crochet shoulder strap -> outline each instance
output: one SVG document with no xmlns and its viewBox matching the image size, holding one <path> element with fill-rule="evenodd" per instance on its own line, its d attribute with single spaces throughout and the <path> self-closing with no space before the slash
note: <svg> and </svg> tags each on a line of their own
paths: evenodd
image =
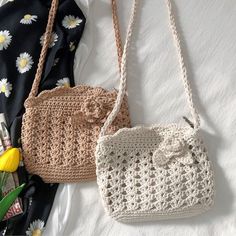
<svg viewBox="0 0 236 236">
<path fill-rule="evenodd" d="M 121 62 L 123 50 L 122 49 L 122 42 L 120 34 L 120 30 L 119 23 L 118 19 L 117 10 L 116 0 L 111 0 L 112 12 L 113 25 L 115 36 L 116 45 L 117 49 L 118 62 L 119 68 L 120 73 L 121 71 Z"/>
<path fill-rule="evenodd" d="M 187 72 L 183 57 L 180 41 L 179 35 L 178 34 L 174 17 L 172 10 L 172 6 L 170 0 L 165 0 L 167 6 L 170 24 L 171 29 L 176 47 L 179 60 L 180 67 L 181 73 L 181 78 L 183 82 L 184 87 L 188 103 L 191 113 L 193 120 L 193 125 L 194 129 L 199 129 L 200 125 L 200 118 L 198 113 L 195 107 L 193 102 L 192 91 L 187 76 Z M 108 117 L 101 130 L 100 137 L 105 135 L 107 129 L 112 123 L 116 117 L 118 113 L 121 106 L 126 89 L 126 74 L 127 54 L 127 50 L 129 46 L 130 42 L 130 38 L 127 38 L 125 44 L 124 48 L 124 52 L 122 56 L 121 65 L 121 75 L 119 89 L 116 101 L 112 111 L 111 112 Z M 133 26 L 133 21 L 131 20 L 129 27 L 129 31 L 131 34 Z M 133 9 L 134 7 L 133 12 L 135 12 L 135 5 L 134 4 Z"/>
<path fill-rule="evenodd" d="M 40 82 L 44 66 L 45 60 L 50 42 L 51 36 L 52 31 L 56 14 L 58 6 L 59 0 L 52 0 L 51 7 L 49 11 L 48 20 L 46 28 L 46 31 L 44 35 L 44 40 L 40 55 L 39 61 L 37 67 L 37 69 L 35 77 L 29 97 L 34 97 L 37 95 Z"/>
<path fill-rule="evenodd" d="M 125 42 L 121 59 L 120 74 L 120 82 L 117 96 L 113 109 L 109 115 L 101 130 L 100 135 L 100 137 L 104 135 L 105 135 L 107 129 L 111 124 L 117 115 L 120 109 L 126 90 L 126 80 L 127 75 L 126 70 L 127 64 L 128 50 L 130 45 L 132 33 L 133 31 L 135 17 L 137 9 L 137 6 L 138 0 L 133 0 L 132 10 L 129 23 Z M 119 21 L 114 21 L 115 24 L 119 23 L 117 22 Z M 117 25 L 113 27 L 118 29 Z M 116 35 L 117 37 L 117 32 Z"/>
<path fill-rule="evenodd" d="M 41 51 L 39 60 L 35 77 L 29 97 L 33 97 L 37 96 L 38 92 L 39 86 L 41 79 L 44 66 L 45 60 L 49 46 L 53 27 L 57 10 L 58 6 L 59 0 L 52 0 L 51 6 L 48 17 L 48 20 L 45 33 L 43 46 Z M 115 0 L 111 0 L 112 2 L 112 11 L 113 23 L 116 27 L 114 28 L 116 41 L 117 51 L 118 58 L 119 70 L 121 70 L 121 66 L 122 48 L 122 44 L 121 40 L 119 27 L 117 13 L 117 8 Z"/>
</svg>

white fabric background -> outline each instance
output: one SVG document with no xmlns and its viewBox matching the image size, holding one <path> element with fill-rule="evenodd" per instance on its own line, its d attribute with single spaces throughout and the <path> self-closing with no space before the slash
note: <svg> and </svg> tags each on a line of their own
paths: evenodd
<svg viewBox="0 0 236 236">
<path fill-rule="evenodd" d="M 213 236 L 231 236 L 236 235 L 236 25 L 236 0 L 175 0 L 175 13 L 183 41 L 184 55 L 188 70 L 189 78 L 191 82 L 195 101 L 202 118 L 202 135 L 208 147 L 210 158 L 214 164 L 216 184 L 216 194 L 215 205 L 212 210 L 202 215 L 187 219 L 156 222 L 129 225 L 116 222 L 105 215 L 100 199 L 96 182 L 60 185 L 55 200 L 44 234 L 48 236 L 151 236 L 159 235 L 176 236 Z M 180 78 L 176 53 L 168 24 L 167 11 L 163 0 L 158 1 L 140 0 L 138 15 L 129 59 L 128 76 L 128 86 L 130 113 L 133 125 L 143 123 L 147 124 L 172 121 L 181 122 L 181 116 L 189 114 Z M 110 0 L 76 0 L 86 16 L 87 20 L 86 28 L 80 45 L 76 53 L 75 68 L 75 77 L 78 84 L 83 83 L 110 88 L 117 87 L 119 80 L 116 52 L 111 17 Z M 123 41 L 128 22 L 131 0 L 127 1 L 118 0 L 119 14 Z"/>
</svg>

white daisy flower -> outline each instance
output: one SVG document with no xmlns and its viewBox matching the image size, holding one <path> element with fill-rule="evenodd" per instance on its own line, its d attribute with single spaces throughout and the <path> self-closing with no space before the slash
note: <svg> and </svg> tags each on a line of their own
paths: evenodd
<svg viewBox="0 0 236 236">
<path fill-rule="evenodd" d="M 12 88 L 12 84 L 7 81 L 7 78 L 4 78 L 0 80 L 0 93 L 4 93 L 6 97 L 9 97 L 11 93 Z"/>
<path fill-rule="evenodd" d="M 31 55 L 25 52 L 23 53 L 21 53 L 17 58 L 16 62 L 16 66 L 18 70 L 21 74 L 26 72 L 30 70 L 32 67 L 33 63 L 34 63 L 32 58 Z"/>
<path fill-rule="evenodd" d="M 42 236 L 42 235 L 44 228 L 44 223 L 43 221 L 38 219 L 38 220 L 33 221 L 30 225 L 26 232 L 26 235 L 29 236 Z"/>
<path fill-rule="evenodd" d="M 49 47 L 50 48 L 52 48 L 58 40 L 58 36 L 54 31 L 51 36 Z M 43 46 L 45 34 L 43 34 L 40 38 L 40 42 L 41 46 Z"/>
<path fill-rule="evenodd" d="M 5 31 L 0 31 L 0 51 L 4 49 L 7 49 L 10 44 L 12 40 L 12 36 L 10 34 L 8 30 L 3 30 Z"/>
<path fill-rule="evenodd" d="M 32 24 L 32 23 L 37 21 L 38 16 L 36 15 L 27 14 L 25 15 L 24 16 L 20 21 L 21 24 Z"/>
<path fill-rule="evenodd" d="M 58 87 L 62 86 L 66 87 L 70 87 L 70 81 L 68 77 L 66 77 L 57 81 L 56 86 L 60 86 Z"/>
<path fill-rule="evenodd" d="M 78 26 L 79 26 L 82 21 L 79 17 L 76 17 L 72 15 L 67 15 L 69 16 L 65 16 L 62 22 L 62 24 L 65 28 L 70 29 L 72 29 Z"/>
</svg>

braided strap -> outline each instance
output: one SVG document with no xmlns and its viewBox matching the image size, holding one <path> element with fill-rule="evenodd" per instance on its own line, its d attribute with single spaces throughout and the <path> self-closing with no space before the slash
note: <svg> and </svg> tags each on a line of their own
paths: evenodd
<svg viewBox="0 0 236 236">
<path fill-rule="evenodd" d="M 133 30 L 134 25 L 134 21 L 137 9 L 137 6 L 138 0 L 134 0 L 133 2 L 131 15 L 126 38 L 123 52 L 121 60 L 121 66 L 120 81 L 119 88 L 116 101 L 112 111 L 111 112 L 108 117 L 102 128 L 100 133 L 100 137 L 104 136 L 108 128 L 112 123 L 116 117 L 120 109 L 125 93 L 126 89 L 127 71 L 126 72 L 127 64 L 128 50 L 131 42 L 131 38 Z"/>
<path fill-rule="evenodd" d="M 39 86 L 41 79 L 44 66 L 45 60 L 49 46 L 51 38 L 52 31 L 56 14 L 59 2 L 59 0 L 52 0 L 51 7 L 49 12 L 47 25 L 46 27 L 46 31 L 44 35 L 44 40 L 43 45 L 41 51 L 39 60 L 35 77 L 29 97 L 35 97 L 38 93 Z"/>
<path fill-rule="evenodd" d="M 171 2 L 170 0 L 166 0 L 166 3 L 168 11 L 170 26 L 177 51 L 181 72 L 181 77 L 183 82 L 184 88 L 187 98 L 193 120 L 193 128 L 197 130 L 200 126 L 200 118 L 198 113 L 194 105 L 191 87 L 187 77 L 187 72 L 183 57 L 180 40 L 177 30 L 174 15 L 173 15 Z M 122 57 L 121 66 L 121 76 L 119 90 L 116 102 L 114 107 L 112 111 L 108 117 L 101 131 L 100 136 L 104 135 L 109 125 L 111 125 L 119 111 L 125 93 L 126 85 L 126 69 L 128 49 L 130 42 L 131 35 L 134 22 L 134 14 L 135 16 L 137 2 L 134 0 L 133 10 L 130 21 L 128 33 Z M 113 22 L 117 22 L 117 20 Z"/>
<path fill-rule="evenodd" d="M 121 40 L 119 24 L 117 10 L 116 0 L 111 0 L 112 10 L 113 28 L 114 26 L 115 37 L 117 49 L 118 62 L 119 68 L 120 73 L 121 71 L 121 63 L 123 50 L 122 49 L 122 40 Z"/>
<path fill-rule="evenodd" d="M 184 62 L 180 39 L 177 30 L 175 20 L 173 13 L 171 2 L 170 0 L 166 0 L 167 7 L 169 16 L 170 25 L 172 33 L 176 47 L 179 60 L 180 67 L 181 71 L 181 77 L 183 82 L 184 88 L 187 98 L 188 103 L 190 108 L 191 114 L 193 118 L 193 123 L 194 129 L 199 129 L 200 125 L 200 118 L 198 113 L 194 105 L 192 94 L 192 92 L 189 81 L 188 80 L 187 74 L 187 70 Z"/>
</svg>

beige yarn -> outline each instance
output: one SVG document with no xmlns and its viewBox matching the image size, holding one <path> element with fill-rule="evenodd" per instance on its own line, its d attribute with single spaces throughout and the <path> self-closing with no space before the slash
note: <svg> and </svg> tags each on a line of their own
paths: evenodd
<svg viewBox="0 0 236 236">
<path fill-rule="evenodd" d="M 107 129 L 113 121 L 117 114 L 122 102 L 126 84 L 126 61 L 130 37 L 126 41 L 121 66 L 121 80 L 119 93 L 113 110 L 108 117 L 103 127 L 97 144 L 96 151 L 97 180 L 104 207 L 107 213 L 116 220 L 123 222 L 133 222 L 155 220 L 190 217 L 199 214 L 211 208 L 213 204 L 214 194 L 214 183 L 212 165 L 208 158 L 206 149 L 199 135 L 199 129 L 200 121 L 199 116 L 193 104 L 192 95 L 182 55 L 179 38 L 177 32 L 172 12 L 170 0 L 166 0 L 172 31 L 176 44 L 181 67 L 182 79 L 193 118 L 193 128 L 188 123 L 185 127 L 176 124 L 164 125 L 154 125 L 150 127 L 143 127 L 125 128 L 121 129 L 114 134 L 106 134 Z M 132 15 L 129 32 L 132 32 L 134 15 Z M 135 13 L 136 5 L 138 0 L 134 0 L 134 7 L 133 12 Z"/>
<path fill-rule="evenodd" d="M 42 177 L 45 182 L 56 183 L 76 182 L 84 180 L 94 179 L 96 178 L 94 153 L 98 136 L 102 125 L 113 106 L 117 95 L 115 91 L 109 92 L 101 88 L 94 88 L 82 85 L 73 88 L 59 87 L 52 90 L 43 92 L 37 97 L 28 99 L 25 103 L 26 113 L 24 114 L 22 130 L 22 142 L 24 162 L 29 173 L 33 173 Z M 130 126 L 129 119 L 128 106 L 127 101 L 124 102 L 120 113 L 109 130 L 112 133 L 123 127 Z"/>
<path fill-rule="evenodd" d="M 102 126 L 113 107 L 117 95 L 117 91 L 108 91 L 104 89 L 82 85 L 77 86 L 73 88 L 60 87 L 50 90 L 41 92 L 36 98 L 41 77 L 44 62 L 55 16 L 58 4 L 58 0 L 53 0 L 49 15 L 48 23 L 46 33 L 46 39 L 41 52 L 38 68 L 29 98 L 25 102 L 26 111 L 23 117 L 22 130 L 22 143 L 24 163 L 29 173 L 41 176 L 46 183 L 58 183 L 77 182 L 96 178 L 95 163 L 95 159 L 94 155 L 96 142 Z M 121 110 L 109 129 L 110 134 L 124 127 L 130 127 L 130 122 L 127 99 L 122 104 Z"/>
<path fill-rule="evenodd" d="M 116 42 L 117 50 L 118 59 L 119 69 L 121 73 L 121 63 L 123 51 L 122 48 L 122 43 L 120 34 L 119 21 L 118 23 L 117 7 L 116 2 L 115 0 L 111 0 L 112 10 L 112 16 L 114 29 Z"/>
</svg>

